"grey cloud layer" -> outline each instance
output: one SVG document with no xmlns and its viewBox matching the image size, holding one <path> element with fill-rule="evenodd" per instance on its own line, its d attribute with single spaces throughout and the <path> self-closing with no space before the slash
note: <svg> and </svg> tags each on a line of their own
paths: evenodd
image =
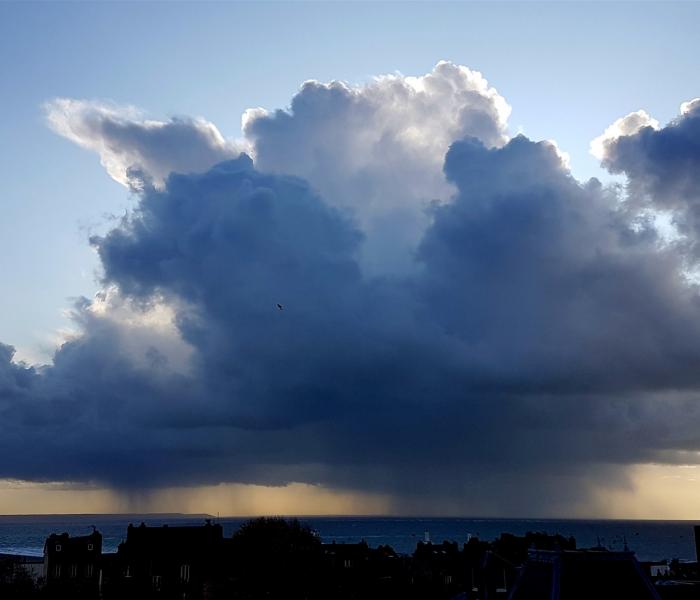
<svg viewBox="0 0 700 600">
<path fill-rule="evenodd" d="M 687 281 L 688 243 L 662 244 L 652 223 L 594 180 L 582 185 L 569 174 L 552 145 L 518 136 L 508 142 L 489 87 L 459 97 L 470 115 L 441 130 L 450 147 L 442 159 L 443 186 L 454 196 L 431 205 L 411 246 L 391 237 L 390 248 L 405 254 L 402 265 L 377 271 L 367 260 L 366 246 L 375 234 L 364 203 L 368 195 L 392 208 L 404 197 L 403 163 L 430 181 L 437 149 L 402 142 L 389 123 L 379 142 L 348 122 L 377 123 L 396 106 L 407 113 L 430 86 L 465 85 L 468 73 L 446 63 L 420 83 L 389 77 L 358 91 L 339 84 L 306 84 L 285 113 L 249 115 L 248 133 L 255 149 L 255 163 L 244 154 L 199 174 L 171 174 L 159 187 L 144 182 L 136 209 L 105 236 L 92 239 L 104 267 L 104 282 L 135 315 L 127 332 L 153 327 L 145 317 L 164 304 L 172 313 L 172 332 L 126 349 L 125 321 L 86 302 L 75 308 L 83 333 L 57 351 L 54 364 L 39 370 L 12 363 L 9 348 L 0 347 L 0 457 L 0 477 L 93 480 L 122 487 L 221 481 L 272 483 L 303 481 L 393 494 L 404 510 L 481 510 L 531 512 L 565 508 L 620 478 L 625 465 L 643 461 L 682 461 L 680 451 L 699 449 L 700 307 L 696 287 Z M 606 165 L 626 172 L 634 185 L 640 148 L 646 149 L 644 173 L 659 171 L 647 194 L 658 202 L 683 179 L 685 205 L 693 199 L 694 157 L 685 155 L 699 140 L 692 106 L 677 121 L 658 131 L 632 128 L 607 145 Z M 673 166 L 662 164 L 666 154 L 649 151 L 652 134 L 666 147 L 682 132 Z M 171 365 L 169 334 L 190 350 L 188 370 Z M 386 219 L 398 229 L 402 221 L 388 210 Z"/>
</svg>

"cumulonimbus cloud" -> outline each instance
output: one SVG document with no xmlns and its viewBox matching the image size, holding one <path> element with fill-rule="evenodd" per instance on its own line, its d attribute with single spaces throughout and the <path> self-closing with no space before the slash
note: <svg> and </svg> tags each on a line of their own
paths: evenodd
<svg viewBox="0 0 700 600">
<path fill-rule="evenodd" d="M 530 512 L 581 501 L 597 486 L 615 485 L 629 463 L 687 460 L 688 451 L 699 451 L 700 311 L 697 286 L 688 280 L 690 227 L 683 242 L 662 243 L 653 221 L 639 217 L 653 205 L 689 211 L 696 201 L 696 103 L 689 103 L 678 120 L 662 128 L 640 114 L 610 128 L 601 143 L 607 168 L 627 174 L 630 194 L 643 193 L 651 200 L 637 205 L 615 188 L 574 180 L 554 144 L 506 135 L 507 104 L 475 72 L 443 62 L 424 78 L 384 77 L 364 86 L 306 83 L 285 112 L 248 114 L 245 130 L 253 158 L 243 154 L 204 170 L 187 166 L 150 186 L 145 177 L 136 206 L 115 228 L 91 241 L 99 254 L 108 296 L 75 306 L 81 333 L 58 349 L 53 364 L 40 369 L 14 363 L 9 347 L 0 347 L 0 458 L 0 477 L 87 480 L 123 487 L 226 481 L 278 484 L 293 481 L 386 492 L 413 508 L 477 510 L 486 503 L 495 511 Z M 421 195 L 448 191 L 429 207 L 404 241 L 392 237 L 386 265 L 378 245 L 381 217 L 400 229 L 396 209 L 425 210 Z M 113 156 L 131 156 L 132 144 L 111 138 Z M 146 152 L 157 165 L 175 164 L 154 145 Z M 673 165 L 655 146 L 673 149 Z"/>
</svg>

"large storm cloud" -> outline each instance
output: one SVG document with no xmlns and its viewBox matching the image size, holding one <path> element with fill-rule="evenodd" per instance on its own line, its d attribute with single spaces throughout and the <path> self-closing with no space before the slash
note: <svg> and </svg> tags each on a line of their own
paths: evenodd
<svg viewBox="0 0 700 600">
<path fill-rule="evenodd" d="M 495 510 L 524 512 L 579 502 L 597 486 L 614 485 L 631 463 L 687 461 L 687 451 L 699 450 L 700 308 L 688 245 L 695 229 L 671 242 L 657 230 L 650 209 L 686 214 L 698 199 L 696 103 L 663 129 L 646 115 L 610 128 L 597 142 L 606 167 L 629 176 L 628 192 L 574 179 L 553 144 L 506 136 L 507 105 L 477 72 L 442 62 L 422 78 L 384 77 L 364 86 L 307 82 L 285 112 L 250 111 L 245 118 L 246 153 L 209 167 L 214 153 L 190 164 L 173 164 L 169 156 L 200 152 L 185 134 L 162 150 L 149 131 L 132 122 L 128 141 L 110 138 L 109 148 L 137 196 L 137 206 L 112 230 L 91 240 L 102 262 L 104 294 L 73 309 L 81 332 L 57 350 L 53 364 L 35 368 L 13 362 L 10 347 L 0 348 L 0 476 L 23 479 L 89 481 L 126 489 L 225 481 L 279 484 L 295 481 L 390 494 L 404 510 L 474 510 L 487 504 Z M 73 123 L 89 148 L 94 134 Z M 180 120 L 182 127 L 200 130 L 202 124 Z"/>
</svg>

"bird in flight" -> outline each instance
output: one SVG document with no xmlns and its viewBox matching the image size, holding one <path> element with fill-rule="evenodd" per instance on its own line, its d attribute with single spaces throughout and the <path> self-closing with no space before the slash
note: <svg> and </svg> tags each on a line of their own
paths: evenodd
<svg viewBox="0 0 700 600">
<path fill-rule="evenodd" d="M 284 310 L 283 304 L 282 306 L 280 303 L 277 303 L 276 305 L 279 311 L 280 309 L 280 311 Z"/>
</svg>

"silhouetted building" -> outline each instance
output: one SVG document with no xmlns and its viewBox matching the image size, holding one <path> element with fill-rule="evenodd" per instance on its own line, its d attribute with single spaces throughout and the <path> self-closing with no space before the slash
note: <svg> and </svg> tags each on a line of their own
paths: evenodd
<svg viewBox="0 0 700 600">
<path fill-rule="evenodd" d="M 56 595 L 69 590 L 73 597 L 83 597 L 94 596 L 99 590 L 101 579 L 100 565 L 102 546 L 102 535 L 95 529 L 91 535 L 72 537 L 67 533 L 53 534 L 48 537 L 44 546 L 44 577 L 47 588 Z"/>
<path fill-rule="evenodd" d="M 656 590 L 662 600 L 697 600 L 700 596 L 700 573 L 697 562 L 674 559 L 670 561 L 643 564 L 655 585 Z"/>
<path fill-rule="evenodd" d="M 700 525 L 696 525 L 695 524 L 694 529 L 695 548 L 696 552 L 696 561 L 700 563 Z"/>
<path fill-rule="evenodd" d="M 441 544 L 434 544 L 430 542 L 419 542 L 413 555 L 411 574 L 411 583 L 426 595 L 430 590 L 443 596 L 452 596 L 459 588 L 465 573 L 465 567 L 462 554 L 457 543 L 445 541 Z"/>
<path fill-rule="evenodd" d="M 131 596 L 187 599 L 200 597 L 221 571 L 221 563 L 224 558 L 223 530 L 221 525 L 208 522 L 205 526 L 149 527 L 142 523 L 138 528 L 129 524 L 126 540 L 119 546 L 113 568 L 118 572 L 110 572 L 110 585 L 119 599 Z"/>
<path fill-rule="evenodd" d="M 18 557 L 0 560 L 0 598 L 45 598 L 79 600 L 134 600 L 153 598 L 161 600 L 257 600 L 282 598 L 289 600 L 587 600 L 684 600 L 698 597 L 698 564 L 679 561 L 640 564 L 631 552 L 611 552 L 600 549 L 577 551 L 574 538 L 530 532 L 523 536 L 503 534 L 491 543 L 472 538 L 461 547 L 456 542 L 418 543 L 413 556 L 397 555 L 390 546 L 369 547 L 366 543 L 322 544 L 317 535 L 299 521 L 265 517 L 245 523 L 231 538 L 224 539 L 222 526 L 208 521 L 204 526 L 147 527 L 130 525 L 117 553 L 102 554 L 102 537 L 97 531 L 82 537 L 52 534 L 46 541 L 44 556 L 47 587 L 35 596 L 36 589 Z"/>
<path fill-rule="evenodd" d="M 322 545 L 323 558 L 320 571 L 316 576 L 320 578 L 321 585 L 317 587 L 315 597 L 326 598 L 361 598 L 365 600 L 380 598 L 384 600 L 395 597 L 396 590 L 404 590 L 409 581 L 406 557 L 399 557 L 389 545 L 371 549 L 365 541 L 358 543 L 331 543 Z"/>
<path fill-rule="evenodd" d="M 365 541 L 358 543 L 348 543 L 338 544 L 334 542 L 329 544 L 322 544 L 323 554 L 327 567 L 334 571 L 356 571 L 362 569 L 369 561 L 371 550 Z"/>
<path fill-rule="evenodd" d="M 481 567 L 479 580 L 480 582 L 480 595 L 474 595 L 482 600 L 505 600 L 511 591 L 518 574 L 518 568 L 511 562 L 494 551 L 490 551 L 485 554 Z"/>
<path fill-rule="evenodd" d="M 597 600 L 659 600 L 659 595 L 632 552 L 584 551 L 553 551 L 531 550 L 527 561 L 514 585 L 509 600 L 548 600 L 555 598 L 562 600 L 589 600 L 593 598 Z"/>
</svg>

